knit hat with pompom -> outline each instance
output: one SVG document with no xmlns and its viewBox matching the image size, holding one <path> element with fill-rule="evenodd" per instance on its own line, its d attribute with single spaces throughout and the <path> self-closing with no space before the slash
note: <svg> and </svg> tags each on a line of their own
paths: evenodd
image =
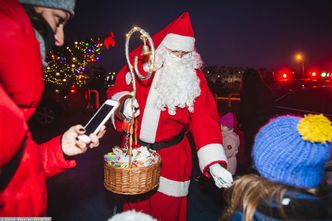
<svg viewBox="0 0 332 221">
<path fill-rule="evenodd" d="M 273 181 L 286 185 L 304 188 L 313 188 L 318 186 L 322 181 L 324 174 L 324 166 L 328 159 L 331 150 L 332 130 L 331 122 L 323 115 L 312 115 L 308 114 L 304 118 L 292 116 L 283 116 L 273 119 L 263 127 L 260 130 L 256 136 L 253 151 L 253 158 L 255 167 L 261 176 Z"/>
</svg>

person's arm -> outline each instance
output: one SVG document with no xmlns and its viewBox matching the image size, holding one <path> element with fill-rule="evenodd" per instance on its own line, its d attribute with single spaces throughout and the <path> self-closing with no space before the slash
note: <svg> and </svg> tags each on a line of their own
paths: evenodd
<svg viewBox="0 0 332 221">
<path fill-rule="evenodd" d="M 58 173 L 66 171 L 66 170 L 76 166 L 76 163 L 73 157 L 80 154 L 85 153 L 89 148 L 93 148 L 99 146 L 99 140 L 105 133 L 105 125 L 101 128 L 97 135 L 92 134 L 88 135 L 91 141 L 90 143 L 86 143 L 78 139 L 78 136 L 84 134 L 85 132 L 82 125 L 76 125 L 71 127 L 62 135 L 54 138 L 47 142 L 40 145 L 41 154 L 42 158 L 44 173 L 46 177 L 50 177 Z"/>
<path fill-rule="evenodd" d="M 197 151 L 200 169 L 205 176 L 213 178 L 217 187 L 220 188 L 226 188 L 230 187 L 233 181 L 231 173 L 226 170 L 227 166 L 227 159 L 222 144 L 221 130 L 219 125 L 217 107 L 213 97 L 207 85 L 206 80 L 202 71 L 197 71 L 200 81 L 201 94 L 196 99 L 194 105 L 194 109 L 191 115 L 191 121 L 190 130 L 193 136 Z"/>
<path fill-rule="evenodd" d="M 76 166 L 76 161 L 73 159 L 66 159 L 61 147 L 60 141 L 61 136 L 58 136 L 44 143 L 39 145 L 41 153 L 43 165 L 43 170 L 46 178 L 48 178 L 66 170 L 72 168 Z"/>
<path fill-rule="evenodd" d="M 208 167 L 213 164 L 218 163 L 225 167 L 227 166 L 227 159 L 222 146 L 222 141 L 221 130 L 218 121 L 218 116 L 217 107 L 212 95 L 209 89 L 208 89 L 206 80 L 201 71 L 197 71 L 200 81 L 200 85 L 201 91 L 200 95 L 196 99 L 194 105 L 194 109 L 191 115 L 191 119 L 190 132 L 192 133 L 193 137 L 198 153 L 199 165 L 202 172 L 207 176 L 209 176 Z"/>
<path fill-rule="evenodd" d="M 125 117 L 123 114 L 124 104 L 126 100 L 127 99 L 132 97 L 131 91 L 132 92 L 133 91 L 132 86 L 131 76 L 129 72 L 128 71 L 127 67 L 125 67 L 121 69 L 121 70 L 117 75 L 116 79 L 115 84 L 108 88 L 107 92 L 106 92 L 108 100 L 109 99 L 115 100 L 119 102 L 119 106 L 115 112 L 115 113 L 111 118 L 114 128 L 118 131 L 122 131 L 122 124 Z"/>
</svg>

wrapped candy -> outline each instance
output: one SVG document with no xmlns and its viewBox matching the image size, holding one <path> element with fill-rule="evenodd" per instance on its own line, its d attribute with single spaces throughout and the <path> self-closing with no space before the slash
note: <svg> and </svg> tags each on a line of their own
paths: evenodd
<svg viewBox="0 0 332 221">
<path fill-rule="evenodd" d="M 156 153 L 156 151 L 150 150 L 145 146 L 141 146 L 132 150 L 132 166 L 135 167 L 146 167 L 158 162 L 159 158 L 159 157 Z M 118 147 L 114 147 L 112 152 L 110 152 L 105 155 L 104 156 L 104 160 L 109 164 L 115 167 L 126 168 L 130 167 L 129 166 L 129 157 L 126 151 Z"/>
</svg>

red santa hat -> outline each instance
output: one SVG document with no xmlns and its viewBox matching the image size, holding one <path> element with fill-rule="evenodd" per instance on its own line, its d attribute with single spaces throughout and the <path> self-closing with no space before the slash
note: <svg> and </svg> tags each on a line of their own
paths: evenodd
<svg viewBox="0 0 332 221">
<path fill-rule="evenodd" d="M 194 33 L 191 22 L 190 16 L 188 12 L 185 12 L 176 19 L 160 31 L 151 37 L 153 41 L 156 49 L 161 45 L 172 50 L 191 51 L 195 50 L 195 42 Z M 134 50 L 130 53 L 131 57 L 140 56 L 142 45 Z"/>
<path fill-rule="evenodd" d="M 154 46 L 157 48 L 161 45 L 162 45 L 172 50 L 191 51 L 193 51 L 195 47 L 195 42 L 194 33 L 191 22 L 189 13 L 185 12 L 179 17 L 154 36 L 153 37 L 154 43 L 158 46 Z"/>
</svg>

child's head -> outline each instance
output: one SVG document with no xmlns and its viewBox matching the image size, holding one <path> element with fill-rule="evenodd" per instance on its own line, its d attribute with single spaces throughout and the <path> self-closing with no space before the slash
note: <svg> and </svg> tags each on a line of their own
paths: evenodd
<svg viewBox="0 0 332 221">
<path fill-rule="evenodd" d="M 306 115 L 304 118 L 292 116 L 282 116 L 274 119 L 264 126 L 260 130 L 256 136 L 252 154 L 255 166 L 260 175 L 272 181 L 291 186 L 299 187 L 307 189 L 317 187 L 322 181 L 324 173 L 324 166 L 328 159 L 330 153 L 332 136 L 332 127 L 331 123 L 326 117 L 322 115 Z"/>
<path fill-rule="evenodd" d="M 220 118 L 221 129 L 224 131 L 224 130 L 228 130 L 233 129 L 234 125 L 234 117 L 233 113 L 229 112 L 227 113 Z"/>
</svg>

